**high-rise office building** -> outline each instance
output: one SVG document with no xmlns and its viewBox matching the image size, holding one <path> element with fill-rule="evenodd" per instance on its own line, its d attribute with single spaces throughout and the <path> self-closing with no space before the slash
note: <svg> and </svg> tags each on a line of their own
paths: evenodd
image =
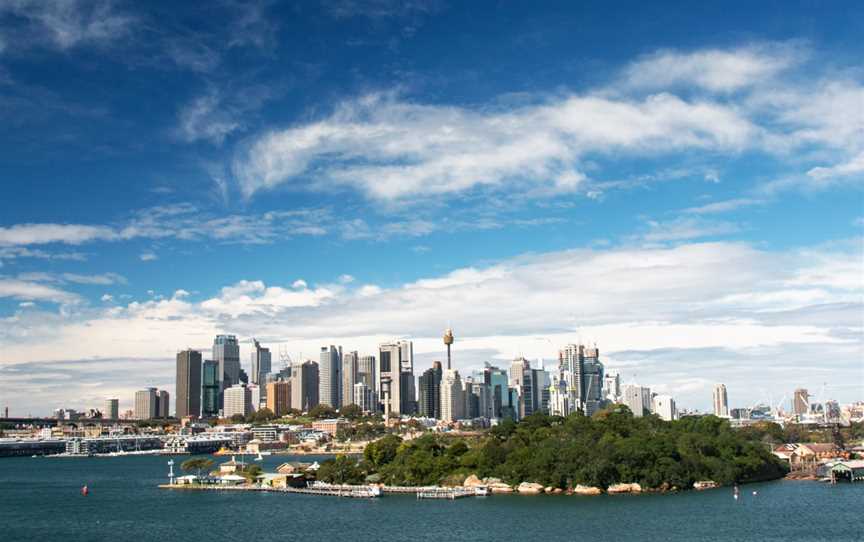
<svg viewBox="0 0 864 542">
<path fill-rule="evenodd" d="M 250 379 L 251 383 L 262 387 L 262 395 L 266 397 L 266 375 L 271 372 L 271 353 L 269 349 L 261 346 L 259 342 L 253 338 L 254 349 L 251 353 L 251 375 Z"/>
<path fill-rule="evenodd" d="M 328 405 L 337 409 L 341 407 L 341 368 L 342 348 L 331 345 L 328 347 L 322 347 L 321 349 L 318 368 L 319 372 L 319 404 Z"/>
<path fill-rule="evenodd" d="M 535 379 L 537 375 L 532 369 L 528 360 L 523 357 L 518 357 L 511 364 L 510 379 L 511 385 L 518 391 L 520 408 L 519 415 L 520 419 L 530 415 L 540 410 L 539 391 L 536 387 L 537 383 Z"/>
<path fill-rule="evenodd" d="M 359 358 L 357 351 L 346 352 L 342 356 L 341 379 L 341 387 L 342 407 L 354 403 L 354 387 L 358 380 Z"/>
<path fill-rule="evenodd" d="M 496 367 L 492 366 L 487 362 L 483 370 L 484 382 L 489 388 L 490 398 L 493 418 L 499 418 L 503 417 L 503 407 L 508 404 L 509 396 L 508 398 L 509 379 L 506 371 Z"/>
<path fill-rule="evenodd" d="M 134 410 L 134 418 L 138 420 L 147 420 L 156 418 L 158 411 L 158 397 L 156 388 L 148 388 L 135 393 Z"/>
<path fill-rule="evenodd" d="M 250 411 L 255 412 L 261 408 L 261 404 L 263 399 L 264 389 L 260 386 L 256 384 L 248 384 L 247 387 L 250 393 Z"/>
<path fill-rule="evenodd" d="M 248 416 L 252 411 L 251 406 L 252 399 L 250 390 L 245 384 L 236 384 L 224 390 L 224 401 L 223 414 L 225 418 L 230 418 L 236 415 Z"/>
<path fill-rule="evenodd" d="M 119 419 L 119 400 L 115 398 L 111 398 L 105 400 L 103 408 L 103 419 Z"/>
<path fill-rule="evenodd" d="M 318 364 L 308 359 L 305 363 L 292 366 L 291 381 L 291 394 L 292 408 L 303 412 L 307 412 L 319 404 L 319 369 Z"/>
<path fill-rule="evenodd" d="M 568 395 L 566 403 L 570 411 L 580 410 L 586 415 L 590 416 L 599 409 L 603 399 L 604 368 L 599 358 L 599 350 L 595 347 L 587 347 L 580 344 L 568 344 L 559 353 L 559 372 L 566 385 L 560 388 L 565 388 Z"/>
<path fill-rule="evenodd" d="M 170 396 L 168 392 L 164 390 L 158 390 L 157 395 L 157 409 L 156 418 L 166 418 L 170 417 Z"/>
<path fill-rule="evenodd" d="M 365 383 L 373 392 L 376 390 L 376 357 L 371 355 L 360 356 L 358 360 L 357 374 L 356 378 L 357 382 Z"/>
<path fill-rule="evenodd" d="M 652 403 L 652 412 L 664 420 L 669 421 L 676 420 L 678 416 L 675 401 L 670 395 L 654 395 Z"/>
<path fill-rule="evenodd" d="M 366 413 L 376 412 L 378 408 L 374 390 L 368 386 L 365 382 L 359 382 L 355 384 L 353 392 L 353 403 L 360 407 L 363 412 Z"/>
<path fill-rule="evenodd" d="M 799 388 L 794 391 L 792 405 L 793 414 L 800 416 L 808 413 L 810 408 L 809 397 L 809 393 L 807 389 Z"/>
<path fill-rule="evenodd" d="M 713 389 L 713 405 L 714 415 L 719 417 L 728 418 L 729 414 L 727 391 L 725 384 L 716 384 Z"/>
<path fill-rule="evenodd" d="M 549 413 L 555 416 L 567 416 L 572 411 L 569 405 L 569 394 L 567 390 L 567 384 L 565 379 L 561 377 L 560 373 L 552 373 L 550 380 L 550 390 Z"/>
<path fill-rule="evenodd" d="M 444 371 L 441 383 L 441 419 L 450 422 L 465 418 L 465 399 L 461 379 L 458 371 L 454 369 Z"/>
<path fill-rule="evenodd" d="M 623 392 L 623 402 L 632 412 L 635 417 L 641 417 L 647 413 L 651 414 L 652 406 L 652 398 L 650 388 L 637 385 L 625 385 Z"/>
<path fill-rule="evenodd" d="M 599 410 L 603 399 L 602 390 L 604 375 L 604 368 L 599 358 L 599 349 L 595 347 L 585 347 L 583 351 L 583 372 L 582 379 L 583 413 L 587 416 L 591 416 Z"/>
<path fill-rule="evenodd" d="M 440 361 L 434 361 L 432 367 L 424 372 L 419 379 L 419 415 L 423 417 L 441 419 L 441 393 L 442 365 Z"/>
<path fill-rule="evenodd" d="M 620 377 L 617 372 L 608 372 L 604 374 L 603 395 L 604 399 L 613 403 L 618 403 L 621 399 L 621 392 Z"/>
<path fill-rule="evenodd" d="M 220 408 L 219 403 L 221 379 L 220 378 L 220 367 L 218 362 L 214 360 L 205 360 L 202 365 L 202 385 L 201 416 L 207 418 L 218 417 Z"/>
<path fill-rule="evenodd" d="M 377 369 L 376 382 L 378 399 L 381 403 L 386 416 L 392 415 L 413 414 L 416 410 L 416 399 L 413 370 L 413 342 L 404 340 L 391 343 L 380 344 Z"/>
<path fill-rule="evenodd" d="M 175 398 L 176 402 L 176 415 L 178 419 L 189 417 L 197 418 L 201 416 L 202 374 L 202 357 L 200 352 L 188 349 L 177 353 L 176 360 Z"/>
<path fill-rule="evenodd" d="M 291 408 L 291 383 L 288 381 L 272 381 L 266 384 L 267 389 L 266 396 L 266 404 L 268 409 L 272 411 L 275 415 L 280 417 L 286 415 Z"/>
<path fill-rule="evenodd" d="M 241 370 L 239 354 L 239 344 L 235 335 L 217 335 L 214 341 L 212 349 L 212 357 L 219 365 L 220 397 L 220 409 L 223 404 L 222 394 L 224 390 L 241 382 Z"/>
</svg>

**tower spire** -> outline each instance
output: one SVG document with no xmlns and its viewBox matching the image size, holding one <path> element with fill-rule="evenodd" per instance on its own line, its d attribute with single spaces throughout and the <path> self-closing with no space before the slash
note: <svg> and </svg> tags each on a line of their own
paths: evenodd
<svg viewBox="0 0 864 542">
<path fill-rule="evenodd" d="M 451 346 L 454 341 L 454 337 L 452 331 L 449 327 L 445 332 L 443 339 L 444 343 L 447 348 L 447 369 L 449 370 L 452 368 L 451 363 Z"/>
</svg>

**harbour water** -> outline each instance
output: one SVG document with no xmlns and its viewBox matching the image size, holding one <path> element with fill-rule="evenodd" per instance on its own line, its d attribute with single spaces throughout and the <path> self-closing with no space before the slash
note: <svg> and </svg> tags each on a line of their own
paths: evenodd
<svg viewBox="0 0 864 542">
<path fill-rule="evenodd" d="M 532 540 L 547 541 L 568 540 L 625 541 L 655 540 L 686 541 L 864 541 L 861 507 L 864 503 L 864 483 L 832 486 L 823 483 L 783 481 L 743 486 L 741 500 L 735 501 L 729 488 L 664 495 L 577 497 L 557 496 L 496 496 L 455 500 L 418 500 L 412 496 L 388 496 L 378 499 L 358 499 L 250 492 L 202 492 L 159 490 L 156 485 L 167 482 L 167 456 L 130 456 L 109 458 L 8 458 L 0 462 L 0 541 L 169 541 L 173 540 L 234 541 L 327 541 Z M 263 466 L 266 471 L 291 458 L 284 456 L 265 456 Z M 86 484 L 90 495 L 82 496 L 79 489 Z"/>
</svg>

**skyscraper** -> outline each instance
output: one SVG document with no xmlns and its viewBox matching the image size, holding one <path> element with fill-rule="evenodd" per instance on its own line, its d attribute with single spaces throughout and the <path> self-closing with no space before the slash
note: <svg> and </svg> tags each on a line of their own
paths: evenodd
<svg viewBox="0 0 864 542">
<path fill-rule="evenodd" d="M 271 372 L 271 351 L 267 348 L 261 347 L 260 343 L 253 338 L 254 350 L 251 354 L 251 375 L 250 379 L 252 383 L 263 387 L 266 383 L 266 375 Z M 264 392 L 266 396 L 266 389 Z"/>
<path fill-rule="evenodd" d="M 236 384 L 224 390 L 224 417 L 227 418 L 237 415 L 247 416 L 252 412 L 251 407 L 251 391 L 245 384 Z"/>
<path fill-rule="evenodd" d="M 674 399 L 668 395 L 657 395 L 653 397 L 652 412 L 661 418 L 667 421 L 672 421 L 677 419 L 677 408 Z"/>
<path fill-rule="evenodd" d="M 621 396 L 620 375 L 616 372 L 609 372 L 604 375 L 603 394 L 605 400 L 614 403 L 620 402 Z"/>
<path fill-rule="evenodd" d="M 235 335 L 216 335 L 212 349 L 213 359 L 218 363 L 219 367 L 218 373 L 220 385 L 220 399 L 219 401 L 221 409 L 223 403 L 222 392 L 226 389 L 240 382 L 240 375 L 241 369 L 239 355 L 239 344 Z"/>
<path fill-rule="evenodd" d="M 103 407 L 103 419 L 119 419 L 119 400 L 115 398 L 106 399 Z"/>
<path fill-rule="evenodd" d="M 134 412 L 134 418 L 138 420 L 149 420 L 157 417 L 158 405 L 157 388 L 147 388 L 147 389 L 135 392 Z"/>
<path fill-rule="evenodd" d="M 492 366 L 487 362 L 484 368 L 484 383 L 490 388 L 490 398 L 492 405 L 493 418 L 501 418 L 503 415 L 503 407 L 507 404 L 509 399 L 508 395 L 509 381 L 507 372 L 497 367 Z"/>
<path fill-rule="evenodd" d="M 353 403 L 360 407 L 362 411 L 368 413 L 377 411 L 378 406 L 375 397 L 375 393 L 373 389 L 369 387 L 366 383 L 361 381 L 355 384 L 353 392 Z"/>
<path fill-rule="evenodd" d="M 591 416 L 600 409 L 600 406 L 603 399 L 602 390 L 604 375 L 604 368 L 599 358 L 599 349 L 595 347 L 584 347 L 583 372 L 582 379 L 583 413 L 587 416 Z"/>
<path fill-rule="evenodd" d="M 530 415 L 539 410 L 539 404 L 535 379 L 536 374 L 532 369 L 528 360 L 523 357 L 518 357 L 511 363 L 510 380 L 511 384 L 518 392 L 520 400 L 520 406 L 519 417 L 523 418 Z"/>
<path fill-rule="evenodd" d="M 357 351 L 352 351 L 343 354 L 342 358 L 341 377 L 341 387 L 342 407 L 354 403 L 354 387 L 358 380 L 359 358 Z"/>
<path fill-rule="evenodd" d="M 728 418 L 729 416 L 728 401 L 726 386 L 723 384 L 715 384 L 713 391 L 713 401 L 714 415 L 719 417 Z"/>
<path fill-rule="evenodd" d="M 176 360 L 176 388 L 175 392 L 176 404 L 176 415 L 178 419 L 190 416 L 196 418 L 201 417 L 202 373 L 202 357 L 200 352 L 188 349 L 177 353 Z"/>
<path fill-rule="evenodd" d="M 359 356 L 357 371 L 357 382 L 363 382 L 374 392 L 376 389 L 376 357 L 371 355 Z"/>
<path fill-rule="evenodd" d="M 419 415 L 423 417 L 441 419 L 441 394 L 442 364 L 438 361 L 434 361 L 432 367 L 424 372 L 419 379 Z"/>
<path fill-rule="evenodd" d="M 203 362 L 202 371 L 202 390 L 201 413 L 203 417 L 214 417 L 218 416 L 220 407 L 219 402 L 221 381 L 219 377 L 220 373 L 219 363 L 214 360 L 207 360 Z"/>
<path fill-rule="evenodd" d="M 465 418 L 465 399 L 461 379 L 458 371 L 454 369 L 445 370 L 441 384 L 441 419 L 450 422 Z"/>
<path fill-rule="evenodd" d="M 384 343 L 379 346 L 379 355 L 377 369 L 376 382 L 378 399 L 382 404 L 385 415 L 393 414 L 398 416 L 402 414 L 410 414 L 414 412 L 416 405 L 413 366 L 413 342 L 405 340 L 401 340 L 393 343 Z"/>
<path fill-rule="evenodd" d="M 156 418 L 166 418 L 170 417 L 170 396 L 168 392 L 164 390 L 158 390 L 157 395 L 157 407 Z"/>
<path fill-rule="evenodd" d="M 794 414 L 800 416 L 808 413 L 809 409 L 809 393 L 807 389 L 799 388 L 794 391 L 792 405 Z"/>
<path fill-rule="evenodd" d="M 266 398 L 267 408 L 273 412 L 277 416 L 283 416 L 287 414 L 291 407 L 291 383 L 288 381 L 272 381 L 266 384 L 267 389 Z"/>
<path fill-rule="evenodd" d="M 652 407 L 652 400 L 650 388 L 637 385 L 625 385 L 623 393 L 624 404 L 629 407 L 635 417 L 642 417 L 646 412 L 650 414 Z"/>
<path fill-rule="evenodd" d="M 341 378 L 342 349 L 331 345 L 328 347 L 322 347 L 321 349 L 318 368 L 319 372 L 319 404 L 328 405 L 337 409 L 341 407 L 341 387 L 342 383 Z"/>
<path fill-rule="evenodd" d="M 318 364 L 310 360 L 301 364 L 292 366 L 291 371 L 291 394 L 292 408 L 303 412 L 307 412 L 319 404 L 319 369 Z"/>
</svg>

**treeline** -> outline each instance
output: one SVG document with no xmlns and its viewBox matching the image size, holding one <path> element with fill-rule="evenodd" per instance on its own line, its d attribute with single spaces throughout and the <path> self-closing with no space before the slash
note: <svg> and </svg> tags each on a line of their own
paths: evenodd
<svg viewBox="0 0 864 542">
<path fill-rule="evenodd" d="M 634 417 L 627 407 L 617 405 L 590 418 L 577 414 L 564 418 L 539 414 L 530 416 L 518 423 L 508 420 L 491 429 L 487 435 L 471 443 L 459 438 L 429 434 L 407 442 L 391 434 L 367 446 L 362 460 L 341 457 L 325 462 L 318 473 L 319 479 L 335 483 L 361 483 L 365 481 L 378 481 L 393 485 L 458 484 L 468 475 L 499 478 L 509 483 L 532 482 L 564 489 L 580 484 L 604 488 L 620 482 L 637 482 L 647 488 L 689 488 L 697 480 L 714 480 L 722 485 L 780 478 L 786 473 L 786 468 L 763 443 L 731 428 L 728 422 L 712 416 L 690 417 L 668 423 L 655 416 Z"/>
</svg>

